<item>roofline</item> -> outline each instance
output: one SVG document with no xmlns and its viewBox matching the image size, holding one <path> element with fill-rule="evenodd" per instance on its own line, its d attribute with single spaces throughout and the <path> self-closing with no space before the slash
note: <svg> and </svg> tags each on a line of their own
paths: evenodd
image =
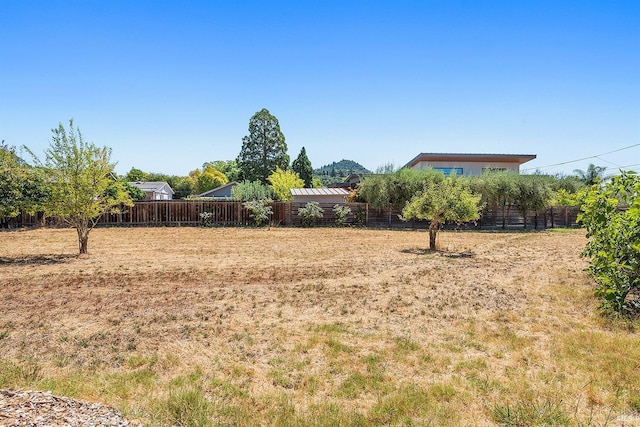
<svg viewBox="0 0 640 427">
<path fill-rule="evenodd" d="M 537 158 L 537 155 L 529 154 L 497 154 L 475 153 L 420 153 L 405 165 L 403 167 L 412 167 L 421 161 L 450 161 L 454 160 L 459 161 L 479 161 L 496 162 L 515 161 L 522 164 L 534 159 Z"/>
<path fill-rule="evenodd" d="M 213 189 L 208 190 L 196 196 L 199 197 L 205 197 L 204 194 L 219 190 L 225 188 L 234 184 L 236 185 L 240 184 L 236 181 L 232 181 L 217 187 Z"/>
</svg>

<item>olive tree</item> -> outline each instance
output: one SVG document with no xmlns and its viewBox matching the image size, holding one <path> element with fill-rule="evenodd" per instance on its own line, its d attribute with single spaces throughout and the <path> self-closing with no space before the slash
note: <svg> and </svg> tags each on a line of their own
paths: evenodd
<svg viewBox="0 0 640 427">
<path fill-rule="evenodd" d="M 447 221 L 453 221 L 457 223 L 479 220 L 481 209 L 480 201 L 481 196 L 470 192 L 464 181 L 453 178 L 446 178 L 441 181 L 427 181 L 421 191 L 412 197 L 403 210 L 401 218 L 406 221 L 416 218 L 430 221 L 429 230 L 429 245 L 431 250 L 435 250 L 438 229 Z"/>
<path fill-rule="evenodd" d="M 122 205 L 133 206 L 132 201 L 122 182 L 117 179 L 114 173 L 115 164 L 110 162 L 111 149 L 107 147 L 100 147 L 84 140 L 79 128 L 74 129 L 74 122 L 70 119 L 68 131 L 61 123 L 54 130 L 50 147 L 45 150 L 46 157 L 45 166 L 50 182 L 51 197 L 45 208 L 48 214 L 60 218 L 77 230 L 79 249 L 79 253 L 84 254 L 88 252 L 88 235 L 103 214 L 119 212 Z"/>
</svg>

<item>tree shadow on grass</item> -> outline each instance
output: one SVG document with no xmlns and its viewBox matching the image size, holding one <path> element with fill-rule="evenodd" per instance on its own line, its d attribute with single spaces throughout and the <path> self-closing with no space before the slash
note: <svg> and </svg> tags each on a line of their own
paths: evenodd
<svg viewBox="0 0 640 427">
<path fill-rule="evenodd" d="M 433 250 L 426 248 L 420 248 L 416 247 L 412 248 L 403 249 L 399 252 L 407 254 L 420 255 L 438 254 L 441 256 L 449 258 L 470 258 L 474 257 L 474 254 L 470 252 L 452 252 L 444 250 L 438 250 L 440 249 Z"/>
<path fill-rule="evenodd" d="M 69 260 L 78 258 L 78 254 L 38 254 L 40 255 L 16 256 L 12 257 L 8 256 L 0 256 L 0 265 L 48 265 L 65 263 Z"/>
</svg>

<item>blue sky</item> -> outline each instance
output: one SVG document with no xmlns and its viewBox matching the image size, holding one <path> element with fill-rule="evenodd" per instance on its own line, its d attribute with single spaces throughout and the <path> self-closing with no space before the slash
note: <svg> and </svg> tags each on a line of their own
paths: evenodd
<svg viewBox="0 0 640 427">
<path fill-rule="evenodd" d="M 421 152 L 537 154 L 538 158 L 522 166 L 551 173 L 570 172 L 593 163 L 616 170 L 619 165 L 640 170 L 640 1 L 311 1 L 60 1 L 0 0 L 0 138 L 10 145 L 25 145 L 41 156 L 50 141 L 52 128 L 73 118 L 88 141 L 111 147 L 121 175 L 134 166 L 145 171 L 184 175 L 208 161 L 237 157 L 252 114 L 265 107 L 280 120 L 292 161 L 304 145 L 315 168 L 343 158 L 355 160 L 371 170 L 390 162 L 400 167 Z M 590 157 L 622 149 L 596 158 Z"/>
</svg>

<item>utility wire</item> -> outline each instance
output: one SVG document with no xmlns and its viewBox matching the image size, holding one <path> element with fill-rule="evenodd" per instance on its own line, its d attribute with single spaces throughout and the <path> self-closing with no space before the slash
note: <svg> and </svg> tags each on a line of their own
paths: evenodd
<svg viewBox="0 0 640 427">
<path fill-rule="evenodd" d="M 578 159 L 559 163 L 540 167 L 523 169 L 521 171 L 539 170 L 569 164 L 591 159 L 595 159 L 597 158 L 601 160 L 600 156 L 602 156 L 621 151 L 640 146 L 640 143 L 634 144 L 629 146 L 614 150 L 604 153 L 596 155 Z M 610 163 L 616 165 L 611 162 L 607 162 Z"/>
</svg>

